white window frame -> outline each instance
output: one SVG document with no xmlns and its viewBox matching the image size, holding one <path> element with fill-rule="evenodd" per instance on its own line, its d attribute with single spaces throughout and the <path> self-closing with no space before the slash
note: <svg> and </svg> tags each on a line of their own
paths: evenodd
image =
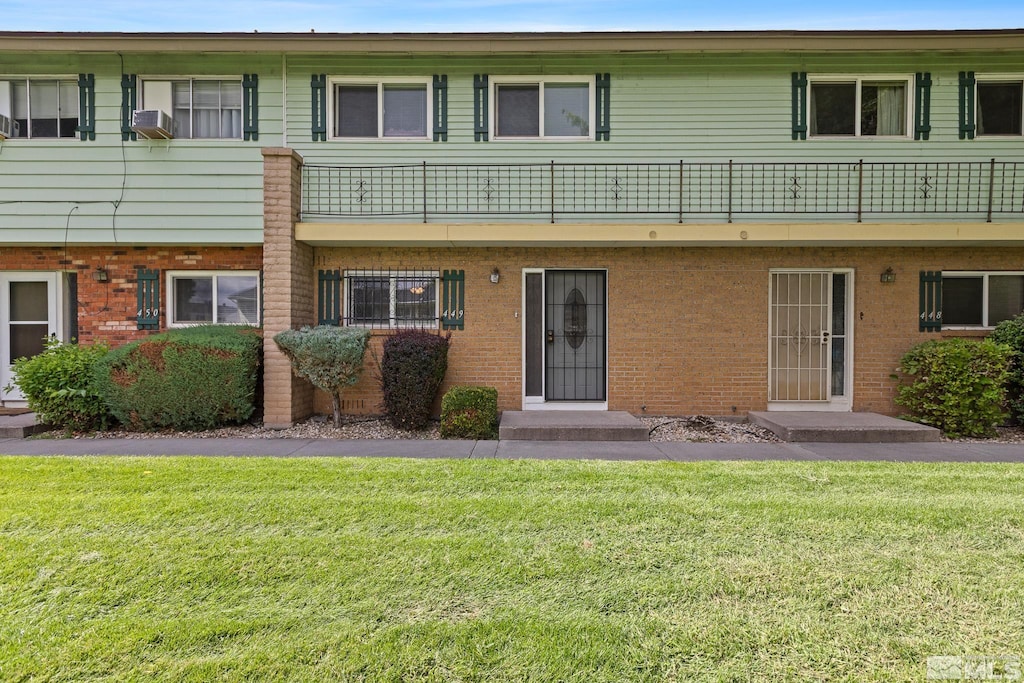
<svg viewBox="0 0 1024 683">
<path fill-rule="evenodd" d="M 493 131 L 491 139 L 501 141 L 591 141 L 595 140 L 596 116 L 596 79 L 594 75 L 542 76 L 500 76 L 490 76 L 488 87 L 489 105 L 489 130 Z M 586 83 L 588 87 L 588 122 L 589 134 L 585 136 L 564 136 L 544 135 L 545 108 L 544 87 L 546 83 Z M 519 85 L 530 86 L 537 85 L 539 89 L 539 136 L 499 136 L 497 127 L 498 117 L 498 109 L 497 90 L 500 85 Z"/>
<path fill-rule="evenodd" d="M 211 324 L 249 326 L 262 326 L 262 293 L 260 283 L 260 272 L 256 270 L 175 270 L 166 272 L 166 319 L 168 328 L 177 328 Z M 257 321 L 249 323 L 234 323 L 217 321 L 218 277 L 255 277 L 256 299 L 256 311 Z M 212 278 L 212 321 L 188 321 L 176 322 L 174 312 L 175 296 L 174 279 L 197 279 L 206 277 Z"/>
<path fill-rule="evenodd" d="M 983 281 L 981 310 L 982 325 L 942 324 L 942 330 L 975 330 L 994 329 L 995 325 L 989 325 L 989 277 L 994 276 L 1024 276 L 1024 271 L 942 271 L 942 278 L 943 282 L 948 279 L 961 278 L 976 278 L 981 277 Z"/>
<path fill-rule="evenodd" d="M 433 141 L 433 85 L 431 77 L 400 77 L 345 76 L 328 78 L 328 123 L 330 140 L 353 142 L 392 142 Z M 383 94 L 385 85 L 425 86 L 426 98 L 426 116 L 423 136 L 384 136 L 384 109 Z M 347 137 L 335 135 L 337 106 L 335 90 L 338 85 L 347 86 L 377 86 L 377 137 Z"/>
<path fill-rule="evenodd" d="M 240 95 L 241 111 L 244 118 L 245 100 L 245 94 L 243 90 L 243 79 L 241 75 L 234 74 L 232 75 L 205 75 L 201 76 L 179 75 L 151 75 L 138 77 L 139 87 L 139 96 L 137 106 L 138 110 L 153 109 L 161 109 L 173 120 L 174 113 L 173 100 L 167 103 L 168 109 L 146 102 L 146 82 L 164 82 L 187 81 L 191 83 L 199 81 L 224 81 L 237 82 Z M 189 132 L 189 137 L 175 138 L 182 140 L 191 140 L 199 142 L 225 140 L 242 140 L 244 135 L 244 121 L 238 136 L 213 138 L 195 138 L 190 119 Z M 193 89 L 190 84 L 189 116 L 193 116 Z"/>
<path fill-rule="evenodd" d="M 435 270 L 412 270 L 395 271 L 379 270 L 348 270 L 344 272 L 344 306 L 342 319 L 344 326 L 371 329 L 435 329 L 440 325 L 441 279 L 439 272 Z M 389 315 L 387 323 L 363 323 L 351 322 L 351 280 L 359 277 L 372 278 L 389 278 Z M 397 322 L 397 280 L 407 278 L 433 279 L 435 286 L 434 314 L 431 320 L 420 323 L 413 321 Z"/>
<path fill-rule="evenodd" d="M 60 105 L 60 83 L 65 82 L 70 83 L 74 86 L 76 93 L 76 105 L 80 106 L 80 88 L 77 75 L 67 74 L 56 75 L 48 74 L 39 74 L 35 75 L 0 75 L 0 87 L 6 86 L 4 93 L 0 94 L 0 114 L 8 117 L 14 122 L 14 108 L 13 87 L 9 84 L 18 83 L 26 83 L 27 101 L 27 121 L 26 126 L 29 130 L 24 131 L 22 136 L 8 138 L 4 141 L 19 140 L 70 140 L 78 138 L 77 129 L 81 124 L 82 111 L 78 110 L 76 130 L 74 135 L 63 137 L 59 135 Z M 58 85 L 58 136 L 30 136 L 32 114 L 31 85 L 33 81 L 56 81 Z"/>
<path fill-rule="evenodd" d="M 981 105 L 978 90 L 979 85 L 987 83 L 1017 83 L 1021 85 L 1022 91 L 1022 98 L 1024 98 L 1024 74 L 1018 73 L 1008 74 L 986 73 L 980 76 L 976 74 L 974 87 L 975 115 L 975 122 L 976 128 L 980 127 L 978 123 L 981 119 Z M 1020 140 L 1024 135 L 1024 106 L 1022 106 L 1021 134 L 986 134 L 976 130 L 975 138 L 982 137 L 988 139 L 1001 139 Z"/>
<path fill-rule="evenodd" d="M 812 74 L 807 76 L 806 109 L 808 116 L 808 139 L 839 140 L 880 140 L 885 141 L 912 140 L 914 135 L 914 108 L 915 80 L 913 74 Z M 905 133 L 901 135 L 862 135 L 861 128 L 862 89 L 864 84 L 888 83 L 901 82 L 905 84 L 906 99 L 905 104 Z M 813 84 L 845 84 L 856 85 L 854 110 L 855 128 L 854 135 L 812 134 L 810 118 L 812 114 L 811 100 Z"/>
</svg>

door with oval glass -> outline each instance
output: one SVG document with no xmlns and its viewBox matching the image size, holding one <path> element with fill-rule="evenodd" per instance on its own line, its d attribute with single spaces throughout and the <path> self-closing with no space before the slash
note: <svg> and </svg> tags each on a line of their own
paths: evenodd
<svg viewBox="0 0 1024 683">
<path fill-rule="evenodd" d="M 16 358 L 37 356 L 45 347 L 45 339 L 59 333 L 58 313 L 59 274 L 51 272 L 0 272 L 0 400 L 21 401 L 23 396 L 15 384 L 7 390 L 13 378 L 12 365 Z"/>
<path fill-rule="evenodd" d="M 606 272 L 593 270 L 545 270 L 526 273 L 525 360 L 524 404 L 560 404 L 602 402 L 607 400 L 606 295 Z"/>
<path fill-rule="evenodd" d="M 852 322 L 852 270 L 801 271 L 771 271 L 769 291 L 769 409 L 786 409 L 849 410 L 851 406 Z"/>
</svg>

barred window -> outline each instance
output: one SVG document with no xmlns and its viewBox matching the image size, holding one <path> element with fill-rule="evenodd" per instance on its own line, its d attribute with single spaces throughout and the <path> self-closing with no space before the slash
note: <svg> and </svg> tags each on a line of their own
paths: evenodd
<svg viewBox="0 0 1024 683">
<path fill-rule="evenodd" d="M 393 272 L 367 271 L 350 271 L 345 273 L 346 302 L 345 325 L 379 328 L 434 327 L 439 322 L 438 302 L 438 273 L 430 271 L 399 271 Z"/>
</svg>

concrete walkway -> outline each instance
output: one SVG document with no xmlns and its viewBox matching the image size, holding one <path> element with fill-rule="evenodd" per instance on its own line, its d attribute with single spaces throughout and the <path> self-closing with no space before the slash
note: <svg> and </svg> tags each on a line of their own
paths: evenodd
<svg viewBox="0 0 1024 683">
<path fill-rule="evenodd" d="M 481 459 L 526 459 L 663 461 L 746 460 L 941 462 L 1007 462 L 1024 463 L 1024 444 L 976 443 L 800 443 L 742 444 L 720 443 L 563 441 L 463 441 L 283 439 L 24 439 L 0 438 L 0 455 L 150 455 L 155 456 L 380 457 Z"/>
</svg>

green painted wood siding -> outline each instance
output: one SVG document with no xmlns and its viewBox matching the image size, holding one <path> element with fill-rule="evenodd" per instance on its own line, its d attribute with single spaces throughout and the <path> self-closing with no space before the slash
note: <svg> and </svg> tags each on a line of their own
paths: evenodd
<svg viewBox="0 0 1024 683">
<path fill-rule="evenodd" d="M 868 55 L 779 53 L 734 55 L 594 55 L 449 57 L 444 58 L 289 56 L 287 68 L 287 142 L 310 163 L 362 164 L 492 162 L 563 162 L 770 161 L 875 161 L 1024 159 L 1024 145 L 1017 139 L 959 141 L 957 116 L 958 72 L 967 69 L 980 73 L 1024 73 L 1024 54 L 921 55 L 901 53 Z M 504 75 L 591 75 L 606 72 L 612 74 L 611 138 L 608 142 L 498 141 L 473 142 L 473 74 Z M 448 142 L 336 141 L 312 142 L 310 138 L 309 78 L 314 73 L 336 76 L 448 75 Z M 812 77 L 823 74 L 896 74 L 908 76 L 912 95 L 916 71 L 929 71 L 932 77 L 930 140 L 914 141 L 912 132 L 906 139 L 792 139 L 791 72 L 804 70 Z"/>
<path fill-rule="evenodd" d="M 80 73 L 95 73 L 96 93 L 96 139 L 16 139 L 0 143 L 0 244 L 101 243 L 262 244 L 262 147 L 282 145 L 281 55 L 198 56 L 182 57 L 124 55 L 123 72 L 145 76 L 184 77 L 219 76 L 242 78 L 243 73 L 259 73 L 259 141 L 217 140 L 121 141 L 121 61 L 117 55 L 0 54 L 0 78 L 67 76 Z"/>
</svg>

